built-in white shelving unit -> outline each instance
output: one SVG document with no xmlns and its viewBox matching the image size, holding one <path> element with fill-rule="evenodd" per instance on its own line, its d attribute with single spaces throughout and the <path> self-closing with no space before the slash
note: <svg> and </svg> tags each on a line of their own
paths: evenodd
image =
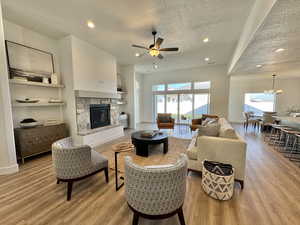
<svg viewBox="0 0 300 225">
<path fill-rule="evenodd" d="M 64 85 L 48 84 L 40 82 L 35 82 L 25 81 L 21 81 L 12 79 L 11 78 L 9 82 L 12 84 L 22 85 L 33 86 L 47 87 L 52 88 L 64 88 Z"/>
<path fill-rule="evenodd" d="M 12 106 L 13 107 L 46 107 L 59 106 L 63 106 L 66 104 L 64 103 L 21 103 L 15 102 L 17 103 L 13 103 Z"/>
</svg>

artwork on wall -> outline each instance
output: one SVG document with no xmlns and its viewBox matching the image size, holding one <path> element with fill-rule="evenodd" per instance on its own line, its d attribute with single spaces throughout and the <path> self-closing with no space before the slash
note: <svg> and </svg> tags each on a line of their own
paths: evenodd
<svg viewBox="0 0 300 225">
<path fill-rule="evenodd" d="M 11 79 L 15 77 L 22 77 L 30 81 L 41 81 L 51 78 L 51 75 L 55 72 L 54 69 L 53 54 L 45 51 L 34 48 L 24 45 L 9 41 L 6 40 L 5 45 L 6 43 L 6 50 L 8 65 L 9 73 Z"/>
</svg>

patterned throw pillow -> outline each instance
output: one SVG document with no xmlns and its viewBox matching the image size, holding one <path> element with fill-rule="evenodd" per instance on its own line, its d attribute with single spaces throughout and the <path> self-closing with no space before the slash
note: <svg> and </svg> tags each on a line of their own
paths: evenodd
<svg viewBox="0 0 300 225">
<path fill-rule="evenodd" d="M 219 131 L 221 126 L 219 123 L 212 123 L 205 126 L 199 126 L 198 131 L 198 136 L 210 136 L 217 137 L 219 135 Z"/>
<path fill-rule="evenodd" d="M 200 125 L 205 126 L 209 124 L 216 123 L 218 120 L 214 118 L 206 118 L 202 123 L 202 124 Z"/>
</svg>

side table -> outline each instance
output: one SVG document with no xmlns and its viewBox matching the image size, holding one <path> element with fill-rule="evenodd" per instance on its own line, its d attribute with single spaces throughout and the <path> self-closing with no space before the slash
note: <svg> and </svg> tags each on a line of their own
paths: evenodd
<svg viewBox="0 0 300 225">
<path fill-rule="evenodd" d="M 124 180 L 124 178 L 123 176 L 118 177 L 118 154 L 126 152 L 130 152 L 134 150 L 134 145 L 131 144 L 133 143 L 127 142 L 122 142 L 118 144 L 112 146 L 115 156 L 115 183 L 116 191 L 117 191 L 124 185 L 124 181 L 120 184 L 118 182 L 119 179 Z"/>
</svg>

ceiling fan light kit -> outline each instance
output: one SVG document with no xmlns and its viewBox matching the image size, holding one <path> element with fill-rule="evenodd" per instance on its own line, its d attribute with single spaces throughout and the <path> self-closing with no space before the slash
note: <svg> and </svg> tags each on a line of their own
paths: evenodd
<svg viewBox="0 0 300 225">
<path fill-rule="evenodd" d="M 144 49 L 148 52 L 150 56 L 160 58 L 158 59 L 162 59 L 164 58 L 161 52 L 166 51 L 172 52 L 171 51 L 175 52 L 179 50 L 180 49 L 176 47 L 172 48 L 160 48 L 161 44 L 163 43 L 164 39 L 159 37 L 156 39 L 157 32 L 156 31 L 152 31 L 153 39 L 153 44 L 151 44 L 148 48 L 140 45 L 137 45 L 133 44 L 132 47 Z"/>
<path fill-rule="evenodd" d="M 154 48 L 153 48 L 149 50 L 149 54 L 153 57 L 157 57 L 160 53 L 160 51 Z"/>
</svg>

